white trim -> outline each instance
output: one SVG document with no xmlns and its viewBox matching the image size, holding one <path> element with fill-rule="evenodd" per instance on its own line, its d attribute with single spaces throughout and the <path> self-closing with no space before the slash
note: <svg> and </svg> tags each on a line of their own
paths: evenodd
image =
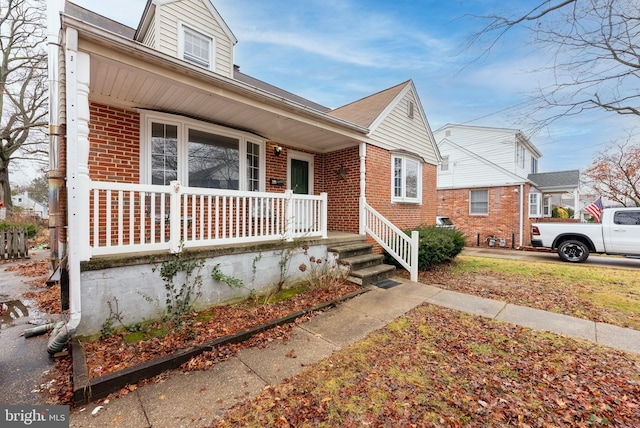
<svg viewBox="0 0 640 428">
<path fill-rule="evenodd" d="M 192 64 L 206 69 L 212 71 L 214 71 L 216 67 L 216 39 L 214 35 L 181 21 L 178 21 L 178 58 Z M 196 34 L 209 39 L 210 44 L 209 47 L 209 64 L 207 68 L 196 62 L 190 61 L 184 57 L 185 31 L 189 31 Z"/>
<path fill-rule="evenodd" d="M 534 190 L 530 190 L 528 197 L 528 218 L 538 218 L 542 217 L 542 204 L 543 202 L 542 197 L 542 193 Z M 532 205 L 532 196 L 535 196 L 536 201 Z M 532 212 L 532 207 L 536 208 L 535 212 Z"/>
<path fill-rule="evenodd" d="M 178 144 L 178 180 L 188 186 L 188 129 L 194 129 L 227 137 L 239 139 L 239 190 L 245 190 L 247 186 L 246 173 L 246 146 L 248 142 L 260 145 L 260 163 L 259 190 L 263 192 L 266 188 L 266 140 L 253 134 L 193 119 L 171 114 L 145 111 L 140 111 L 140 184 L 151 184 L 151 123 L 154 122 L 177 126 Z"/>
<path fill-rule="evenodd" d="M 423 163 L 418 157 L 407 154 L 392 153 L 391 160 L 391 202 L 394 203 L 422 204 L 422 171 Z M 406 197 L 406 179 L 407 161 L 415 162 L 418 165 L 416 189 L 417 194 L 417 198 Z M 402 197 L 395 196 L 395 159 L 400 159 L 402 162 Z"/>
<path fill-rule="evenodd" d="M 291 190 L 291 160 L 294 159 L 300 160 L 308 162 L 309 166 L 308 177 L 309 181 L 309 185 L 308 194 L 313 196 L 314 192 L 314 162 L 315 156 L 309 153 L 292 150 L 287 150 L 287 190 Z"/>
<path fill-rule="evenodd" d="M 488 216 L 489 214 L 490 205 L 489 194 L 489 189 L 487 188 L 478 188 L 476 189 L 470 189 L 469 192 L 469 215 L 472 216 Z M 472 206 L 472 200 L 471 196 L 472 192 L 480 192 L 478 191 L 482 191 L 486 192 L 487 198 L 487 208 L 486 212 L 478 212 L 474 213 L 471 208 Z"/>
</svg>

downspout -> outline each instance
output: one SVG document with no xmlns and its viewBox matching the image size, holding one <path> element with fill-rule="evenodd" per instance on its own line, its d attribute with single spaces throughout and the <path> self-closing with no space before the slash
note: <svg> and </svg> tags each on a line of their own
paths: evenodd
<svg viewBox="0 0 640 428">
<path fill-rule="evenodd" d="M 359 235 L 366 235 L 366 227 L 365 229 L 366 221 L 365 205 L 366 203 L 366 143 L 362 142 L 359 147 L 360 169 L 360 186 L 359 209 Z"/>
<path fill-rule="evenodd" d="M 520 193 L 520 203 L 519 218 L 520 216 L 519 223 L 519 247 L 523 246 L 524 221 L 524 184 L 520 184 L 519 195 Z"/>
<path fill-rule="evenodd" d="M 64 219 L 60 210 L 60 190 L 64 185 L 64 174 L 60 167 L 59 158 L 60 139 L 64 138 L 64 126 L 59 126 L 61 117 L 59 108 L 62 104 L 59 93 L 61 86 L 59 80 L 61 62 L 58 58 L 61 54 L 60 43 L 60 12 L 63 8 L 64 0 L 59 0 L 49 4 L 47 11 L 48 74 L 49 106 L 49 170 L 48 174 L 49 192 L 49 235 L 51 272 L 54 274 L 59 273 L 61 256 L 64 249 L 63 241 L 64 229 Z M 62 307 L 66 309 L 67 303 L 63 296 Z"/>
</svg>

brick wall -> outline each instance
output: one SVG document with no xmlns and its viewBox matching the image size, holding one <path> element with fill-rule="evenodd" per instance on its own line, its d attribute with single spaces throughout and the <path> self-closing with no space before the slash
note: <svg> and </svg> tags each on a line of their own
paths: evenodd
<svg viewBox="0 0 640 428">
<path fill-rule="evenodd" d="M 359 233 L 359 207 L 360 185 L 360 170 L 359 147 L 353 147 L 329 153 L 323 156 L 324 169 L 322 186 L 328 195 L 328 229 L 330 230 Z"/>
<path fill-rule="evenodd" d="M 370 205 L 400 228 L 405 229 L 425 224 L 435 224 L 436 208 L 436 190 L 437 170 L 435 165 L 422 164 L 422 204 L 396 203 L 391 203 L 391 153 L 386 150 L 369 145 L 367 149 L 367 182 L 366 193 L 367 201 Z"/>
<path fill-rule="evenodd" d="M 520 202 L 520 191 L 519 186 L 488 187 L 489 195 L 489 215 L 469 215 L 469 195 L 470 189 L 453 189 L 441 190 L 437 191 L 438 209 L 438 215 L 449 216 L 458 229 L 465 233 L 467 240 L 467 245 L 476 246 L 480 233 L 480 246 L 486 246 L 487 236 L 496 236 L 501 239 L 505 239 L 508 247 L 519 246 L 520 220 L 519 208 Z M 530 185 L 526 184 L 524 188 L 523 245 L 529 245 L 531 237 L 531 224 L 537 220 L 528 218 L 528 197 Z"/>
<path fill-rule="evenodd" d="M 140 183 L 140 118 L 137 112 L 117 108 L 95 103 L 90 103 L 89 139 L 90 143 L 89 160 L 89 174 L 91 179 L 97 181 L 123 182 Z"/>
</svg>

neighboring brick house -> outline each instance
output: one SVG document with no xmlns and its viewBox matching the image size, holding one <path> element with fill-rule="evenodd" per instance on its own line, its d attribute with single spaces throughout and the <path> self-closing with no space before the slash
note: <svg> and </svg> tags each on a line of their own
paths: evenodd
<svg viewBox="0 0 640 428">
<path fill-rule="evenodd" d="M 49 34 L 61 34 L 50 43 L 51 72 L 62 76 L 51 79 L 52 105 L 57 123 L 52 123 L 52 170 L 53 259 L 67 261 L 73 327 L 90 334 L 102 323 L 109 299 L 127 294 L 140 283 L 139 277 L 151 278 L 148 255 L 176 253 L 187 249 L 225 255 L 226 259 L 207 257 L 207 264 L 217 263 L 247 281 L 273 282 L 278 276 L 278 262 L 262 257 L 269 241 L 315 238 L 317 250 L 327 254 L 326 238 L 330 231 L 369 236 L 384 247 L 368 218 L 404 229 L 435 221 L 437 166 L 441 158 L 414 84 L 410 80 L 333 110 L 241 73 L 233 63 L 236 39 L 210 0 L 148 1 L 136 30 L 68 2 L 50 17 L 60 28 L 50 28 Z M 207 282 L 203 301 L 213 304 L 235 296 L 228 290 Z M 125 308 L 121 299 L 120 306 L 129 321 L 148 316 L 137 304 Z M 259 259 L 261 275 L 250 274 Z M 119 279 L 106 285 L 104 275 Z M 94 270 L 110 268 L 108 275 Z"/>
<path fill-rule="evenodd" d="M 530 229 L 533 222 L 551 215 L 553 196 L 571 194 L 578 207 L 579 174 L 577 170 L 543 173 L 538 173 L 538 164 L 541 153 L 520 130 L 453 124 L 448 124 L 433 132 L 443 159 L 438 172 L 438 215 L 449 216 L 458 229 L 464 232 L 467 238 L 467 245 L 519 247 L 530 244 Z"/>
</svg>

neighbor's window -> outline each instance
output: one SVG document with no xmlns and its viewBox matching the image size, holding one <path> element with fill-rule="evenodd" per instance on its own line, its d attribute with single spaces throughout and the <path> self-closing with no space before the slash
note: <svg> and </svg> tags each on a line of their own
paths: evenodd
<svg viewBox="0 0 640 428">
<path fill-rule="evenodd" d="M 392 158 L 392 180 L 393 192 L 392 201 L 399 202 L 420 203 L 422 194 L 421 187 L 421 163 L 417 160 L 413 158 L 404 156 L 398 156 L 394 155 Z"/>
<path fill-rule="evenodd" d="M 213 38 L 202 33 L 185 26 L 182 26 L 182 39 L 180 43 L 181 53 L 181 57 L 185 60 L 191 63 L 208 69 L 212 69 L 213 59 Z"/>
<path fill-rule="evenodd" d="M 449 156 L 442 156 L 442 161 L 440 165 L 440 171 L 443 172 L 448 172 L 449 170 Z"/>
<path fill-rule="evenodd" d="M 470 193 L 470 211 L 469 211 L 471 215 L 488 215 L 488 192 L 487 188 L 482 190 L 471 190 Z"/>
<path fill-rule="evenodd" d="M 529 194 L 529 217 L 537 218 L 541 217 L 542 207 L 542 194 L 540 193 L 533 192 Z"/>
<path fill-rule="evenodd" d="M 516 143 L 516 163 L 519 167 L 524 168 L 525 164 L 525 146 L 520 143 Z"/>
<path fill-rule="evenodd" d="M 172 115 L 150 114 L 144 117 L 142 156 L 142 169 L 143 182 L 163 185 L 167 185 L 175 179 L 186 185 L 193 187 L 256 191 L 264 189 L 264 142 L 249 134 L 184 118 L 177 119 Z"/>
<path fill-rule="evenodd" d="M 535 174 L 536 173 L 538 172 L 538 159 L 534 157 L 532 157 L 531 160 L 531 173 Z"/>
</svg>

